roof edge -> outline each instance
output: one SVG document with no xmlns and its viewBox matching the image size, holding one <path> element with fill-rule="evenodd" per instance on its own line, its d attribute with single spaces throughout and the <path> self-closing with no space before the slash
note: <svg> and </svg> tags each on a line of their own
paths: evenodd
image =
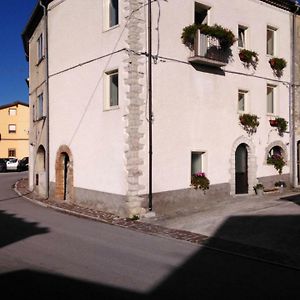
<svg viewBox="0 0 300 300">
<path fill-rule="evenodd" d="M 13 101 L 15 102 L 8 103 L 0 106 L 0 109 L 3 109 L 13 106 L 21 105 L 29 107 L 29 104 L 21 101 Z"/>
</svg>

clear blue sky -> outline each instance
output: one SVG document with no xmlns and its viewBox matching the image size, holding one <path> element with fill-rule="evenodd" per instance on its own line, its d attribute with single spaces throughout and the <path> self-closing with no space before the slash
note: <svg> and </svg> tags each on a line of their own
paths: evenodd
<svg viewBox="0 0 300 300">
<path fill-rule="evenodd" d="M 21 34 L 38 0 L 9 0 L 7 1 L 1 1 L 0 16 L 0 94 L 0 105 L 19 100 L 28 103 L 28 89 L 25 80 L 28 76 L 28 65 L 25 56 L 22 43 Z"/>
</svg>

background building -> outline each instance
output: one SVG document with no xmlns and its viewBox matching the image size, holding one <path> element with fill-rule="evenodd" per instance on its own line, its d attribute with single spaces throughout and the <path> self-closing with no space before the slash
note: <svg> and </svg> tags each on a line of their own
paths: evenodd
<svg viewBox="0 0 300 300">
<path fill-rule="evenodd" d="M 29 57 L 31 128 L 31 187 L 60 200 L 72 201 L 124 215 L 140 214 L 145 211 L 149 189 L 149 171 L 151 167 L 154 210 L 171 209 L 188 201 L 202 201 L 200 193 L 190 188 L 192 173 L 204 172 L 212 185 L 206 197 L 222 197 L 254 193 L 253 186 L 259 181 L 270 187 L 278 180 L 290 181 L 291 139 L 293 128 L 281 132 L 269 122 L 279 117 L 290 123 L 293 96 L 291 78 L 293 70 L 293 38 L 291 31 L 296 4 L 292 1 L 272 0 L 265 1 L 251 0 L 156 1 L 152 3 L 153 33 L 152 45 L 153 91 L 153 165 L 149 166 L 148 103 L 147 4 L 137 0 L 119 1 L 105 0 L 101 1 L 85 0 L 60 1 L 54 0 L 38 4 L 23 34 L 25 49 Z M 223 49 L 221 39 L 214 38 L 203 29 L 203 25 L 213 26 L 219 23 L 224 33 L 234 34 L 236 42 Z M 256 115 L 260 125 L 250 132 L 243 124 L 242 114 Z M 267 160 L 275 153 L 287 162 L 281 175 Z M 202 25 L 184 46 L 181 38 L 184 28 L 193 24 Z M 274 69 L 273 58 L 285 59 L 286 66 L 279 72 Z M 251 51 L 253 60 L 247 62 L 240 54 L 244 50 Z"/>
<path fill-rule="evenodd" d="M 29 150 L 29 108 L 28 104 L 21 102 L 17 101 L 15 102 L 0 106 L 0 133 L 1 137 L 0 142 L 0 157 L 4 158 L 11 157 L 16 157 L 19 159 L 28 156 Z"/>
</svg>

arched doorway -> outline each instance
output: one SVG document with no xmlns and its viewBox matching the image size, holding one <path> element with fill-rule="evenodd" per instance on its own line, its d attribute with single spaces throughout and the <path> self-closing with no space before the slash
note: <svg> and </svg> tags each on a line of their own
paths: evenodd
<svg viewBox="0 0 300 300">
<path fill-rule="evenodd" d="M 246 144 L 240 144 L 237 148 L 235 154 L 235 193 L 238 194 L 247 194 L 249 185 L 248 184 L 248 153 Z"/>
<path fill-rule="evenodd" d="M 70 149 L 66 146 L 65 145 L 60 147 L 57 153 L 56 162 L 56 182 L 55 197 L 60 200 L 66 200 L 70 201 L 73 200 L 73 164 L 72 155 Z"/>
</svg>

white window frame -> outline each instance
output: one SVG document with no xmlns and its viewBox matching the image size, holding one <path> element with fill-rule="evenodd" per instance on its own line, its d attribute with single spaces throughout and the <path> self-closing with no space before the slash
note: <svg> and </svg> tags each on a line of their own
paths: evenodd
<svg viewBox="0 0 300 300">
<path fill-rule="evenodd" d="M 118 0 L 103 0 L 103 18 L 104 22 L 103 25 L 104 31 L 114 28 L 118 26 L 119 26 L 120 20 L 120 1 Z M 111 7 L 112 1 L 117 1 L 117 22 L 113 24 L 111 24 L 112 20 L 111 13 Z"/>
<path fill-rule="evenodd" d="M 190 174 L 191 176 L 197 172 L 204 172 L 205 174 L 206 169 L 206 165 L 205 167 L 206 161 L 206 157 L 207 153 L 206 151 L 202 151 L 198 150 L 200 151 L 191 151 L 190 154 Z M 199 155 L 200 157 L 200 163 L 201 165 L 200 170 L 195 170 L 195 168 L 193 166 L 193 155 Z"/>
<path fill-rule="evenodd" d="M 239 23 L 238 28 L 238 47 L 244 49 L 246 49 L 248 46 L 248 27 L 243 25 L 240 25 Z M 242 45 L 240 45 L 240 30 L 244 31 L 243 32 L 242 43 Z"/>
<path fill-rule="evenodd" d="M 242 113 L 246 112 L 248 107 L 248 103 L 249 91 L 248 91 L 244 89 L 239 89 L 238 92 L 238 100 L 237 107 L 238 113 Z M 240 109 L 239 104 L 240 95 L 241 93 L 244 97 L 244 109 L 242 110 Z"/>
<path fill-rule="evenodd" d="M 119 88 L 120 90 L 119 70 L 117 69 L 112 69 L 114 70 L 107 71 L 105 72 L 104 77 L 104 110 L 108 110 L 117 109 L 119 108 L 119 94 L 120 96 Z M 111 94 L 112 88 L 112 76 L 116 76 L 116 74 L 118 78 L 117 95 L 117 103 L 118 104 L 112 105 L 112 92 Z"/>
<path fill-rule="evenodd" d="M 267 115 L 271 115 L 271 116 L 275 115 L 276 109 L 276 100 L 277 90 L 277 86 L 273 84 L 267 84 L 266 95 L 266 101 L 267 99 L 266 107 Z M 269 88 L 272 89 L 272 111 L 269 110 L 269 105 L 268 90 Z"/>
<path fill-rule="evenodd" d="M 277 31 L 278 29 L 272 26 L 269 26 L 268 24 L 266 31 L 266 54 L 269 56 L 275 56 L 277 53 L 277 46 L 276 48 L 277 40 Z M 273 36 L 272 41 L 273 41 L 272 45 L 273 49 L 272 53 L 269 49 L 268 42 L 268 31 L 273 32 Z"/>
<path fill-rule="evenodd" d="M 196 22 L 195 17 L 196 9 L 198 5 L 200 7 L 207 11 L 207 13 L 206 22 L 202 22 L 202 24 L 206 24 L 209 25 L 210 23 L 210 13 L 211 7 L 204 4 L 200 2 L 196 1 L 195 3 L 194 1 L 194 23 Z"/>
<path fill-rule="evenodd" d="M 9 116 L 16 116 L 17 114 L 17 109 L 15 108 L 9 108 Z M 15 113 L 12 113 L 13 112 Z"/>
<path fill-rule="evenodd" d="M 17 128 L 16 124 L 9 124 L 8 126 L 8 130 L 9 134 L 14 133 L 12 134 L 16 133 Z"/>
<path fill-rule="evenodd" d="M 37 56 L 38 64 L 44 57 L 44 37 L 43 33 L 41 33 L 38 38 L 37 41 Z"/>
</svg>

